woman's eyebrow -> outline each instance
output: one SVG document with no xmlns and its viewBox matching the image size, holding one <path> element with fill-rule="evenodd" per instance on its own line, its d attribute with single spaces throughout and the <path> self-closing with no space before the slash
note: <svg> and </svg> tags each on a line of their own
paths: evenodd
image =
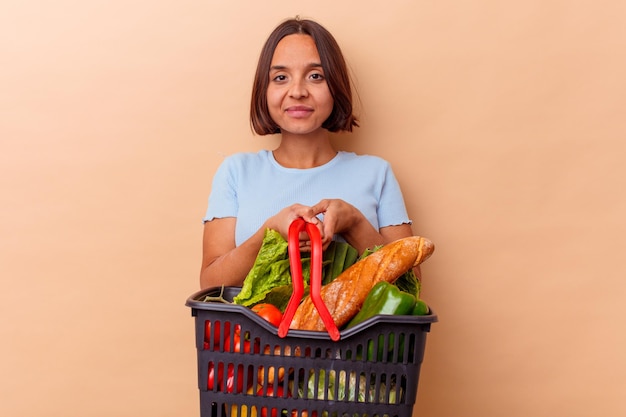
<svg viewBox="0 0 626 417">
<path fill-rule="evenodd" d="M 284 65 L 272 65 L 270 68 L 270 70 L 279 71 L 288 69 L 288 66 Z M 313 69 L 311 68 L 322 68 L 322 64 L 321 63 L 313 62 L 309 64 L 308 63 L 307 68 Z"/>
</svg>

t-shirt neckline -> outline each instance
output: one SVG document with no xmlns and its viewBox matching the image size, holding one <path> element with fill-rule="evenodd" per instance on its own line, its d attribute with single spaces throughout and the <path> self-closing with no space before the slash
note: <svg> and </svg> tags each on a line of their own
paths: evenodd
<svg viewBox="0 0 626 417">
<path fill-rule="evenodd" d="M 309 168 L 289 168 L 282 165 L 275 159 L 274 155 L 272 150 L 266 150 L 267 155 L 269 160 L 275 167 L 281 170 L 288 172 L 310 172 L 318 170 L 322 170 L 332 166 L 337 163 L 340 159 L 344 152 L 342 151 L 337 151 L 336 155 L 330 160 L 324 164 L 315 167 Z"/>
</svg>

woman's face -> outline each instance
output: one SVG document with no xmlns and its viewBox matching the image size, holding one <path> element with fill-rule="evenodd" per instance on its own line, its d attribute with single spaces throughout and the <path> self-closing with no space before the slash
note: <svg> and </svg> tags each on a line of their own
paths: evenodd
<svg viewBox="0 0 626 417">
<path fill-rule="evenodd" d="M 317 49 L 313 39 L 307 35 L 295 34 L 284 37 L 277 45 L 270 66 L 267 99 L 270 115 L 275 123 L 280 127 L 283 134 L 288 133 L 304 135 L 318 131 L 329 116 L 333 109 L 333 99 L 330 93 Z"/>
</svg>

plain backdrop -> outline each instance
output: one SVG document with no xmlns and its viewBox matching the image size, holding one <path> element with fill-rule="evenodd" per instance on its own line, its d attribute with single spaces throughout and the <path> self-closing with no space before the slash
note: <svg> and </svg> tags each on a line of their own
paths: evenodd
<svg viewBox="0 0 626 417">
<path fill-rule="evenodd" d="M 624 241 L 626 129 L 626 3 L 618 0 L 438 1 L 366 1 L 66 0 L 3 1 L 0 15 L 0 415 L 14 417 L 166 417 L 199 415 L 193 321 L 184 300 L 199 288 L 202 221 L 213 173 L 226 154 L 275 147 L 277 138 L 253 136 L 248 119 L 251 80 L 260 48 L 269 32 L 285 18 L 297 15 L 318 20 L 335 35 L 346 55 L 359 94 L 361 129 L 332 138 L 339 148 L 378 155 L 390 161 L 401 184 L 416 233 L 435 241 L 436 253 L 424 265 L 423 296 L 440 317 L 429 334 L 414 415 L 433 417 L 585 417 L 626 415 L 626 361 Z"/>
</svg>

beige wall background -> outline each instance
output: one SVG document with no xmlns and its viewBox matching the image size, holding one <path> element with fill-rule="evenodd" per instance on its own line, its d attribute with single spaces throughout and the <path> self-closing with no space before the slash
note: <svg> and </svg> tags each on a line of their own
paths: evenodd
<svg viewBox="0 0 626 417">
<path fill-rule="evenodd" d="M 530 0 L 525 2 L 477 1 L 305 1 L 91 0 L 4 2 L 0 7 L 0 262 L 2 286 L 0 293 L 0 415 L 16 417 L 199 416 L 193 322 L 184 301 L 198 286 L 203 213 L 213 173 L 225 154 L 274 146 L 275 139 L 252 136 L 247 117 L 252 74 L 261 45 L 275 24 L 297 14 L 318 20 L 336 35 L 353 71 L 362 102 L 362 127 L 354 134 L 337 136 L 338 147 L 388 158 L 399 177 L 417 233 L 433 239 L 438 249 L 424 267 L 424 296 L 441 318 L 429 335 L 414 415 L 434 417 L 580 417 L 625 415 L 626 361 L 624 245 L 625 205 L 626 3 L 619 1 Z"/>
</svg>

